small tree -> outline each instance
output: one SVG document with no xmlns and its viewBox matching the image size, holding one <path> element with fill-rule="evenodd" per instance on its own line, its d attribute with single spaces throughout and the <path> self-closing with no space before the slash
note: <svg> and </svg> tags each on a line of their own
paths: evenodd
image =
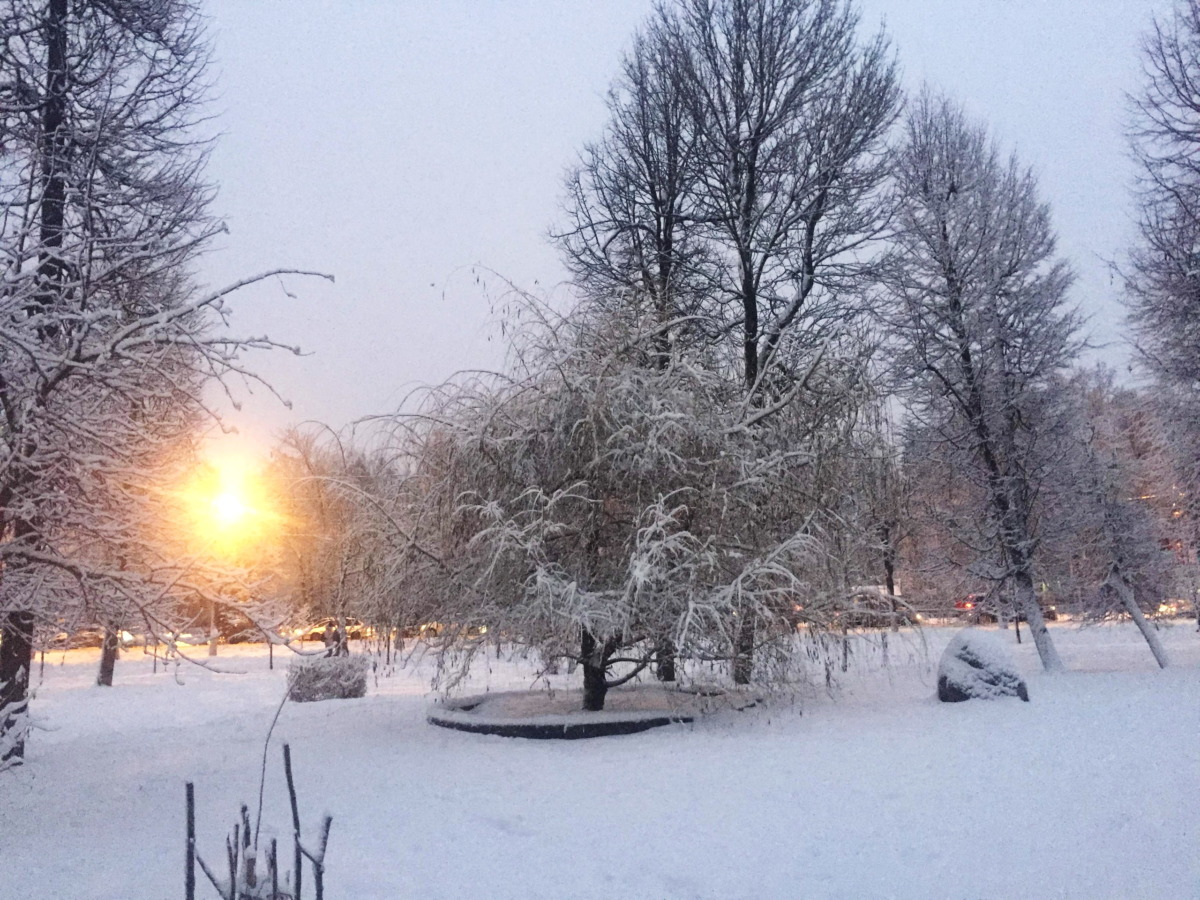
<svg viewBox="0 0 1200 900">
<path fill-rule="evenodd" d="M 407 593 L 435 597 L 440 615 L 463 630 L 486 624 L 490 634 L 539 650 L 544 658 L 570 657 L 582 664 L 586 709 L 602 709 L 606 691 L 641 671 L 663 653 L 663 637 L 683 659 L 734 660 L 739 620 L 755 617 L 757 679 L 783 678 L 795 660 L 797 622 L 806 623 L 816 643 L 846 594 L 842 567 L 828 564 L 829 530 L 840 526 L 829 499 L 840 490 L 826 465 L 834 450 L 835 422 L 849 420 L 855 399 L 821 384 L 823 403 L 785 404 L 747 424 L 742 390 L 711 371 L 679 357 L 664 369 L 641 365 L 646 347 L 618 325 L 606 332 L 581 327 L 581 319 L 571 319 L 527 333 L 519 378 L 445 389 L 403 430 L 411 459 L 409 530 L 395 549 L 414 562 Z"/>
<path fill-rule="evenodd" d="M 1100 619 L 1116 611 L 1133 617 L 1161 667 L 1167 665 L 1167 655 L 1143 611 L 1154 611 L 1167 595 L 1177 567 L 1174 553 L 1165 552 L 1176 508 L 1173 476 L 1153 402 L 1140 392 L 1115 387 L 1111 373 L 1101 369 L 1076 375 L 1063 388 L 1071 395 L 1071 453 L 1054 468 L 1040 497 L 1046 558 L 1059 574 L 1052 582 L 1057 591 L 1076 594 L 1087 614 Z"/>
</svg>

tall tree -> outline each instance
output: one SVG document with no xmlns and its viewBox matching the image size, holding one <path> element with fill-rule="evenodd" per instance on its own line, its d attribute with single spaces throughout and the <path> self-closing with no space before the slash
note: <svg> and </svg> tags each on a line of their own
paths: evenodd
<svg viewBox="0 0 1200 900">
<path fill-rule="evenodd" d="M 209 144 L 198 137 L 208 57 L 197 6 L 192 0 L 13 0 L 0 13 L 0 247 L 4 277 L 0 289 L 0 564 L 0 759 L 22 758 L 32 628 L 38 618 L 53 618 L 66 603 L 86 607 L 88 615 L 108 622 L 118 606 L 128 604 L 153 620 L 155 602 L 177 591 L 221 592 L 154 532 L 170 519 L 171 498 L 163 485 L 172 468 L 183 464 L 198 418 L 208 413 L 203 387 L 213 376 L 242 371 L 241 351 L 270 341 L 238 341 L 220 333 L 228 289 L 201 295 L 190 283 L 188 265 L 222 225 L 207 211 L 212 192 L 200 177 Z"/>
<path fill-rule="evenodd" d="M 660 8 L 660 27 L 681 70 L 698 143 L 698 207 L 717 257 L 716 286 L 727 307 L 725 321 L 736 341 L 735 361 L 747 391 L 756 399 L 801 377 L 816 352 L 833 342 L 842 322 L 851 318 L 868 242 L 878 235 L 885 214 L 879 191 L 886 175 L 885 137 L 898 112 L 900 93 L 888 39 L 881 33 L 862 45 L 857 40 L 859 13 L 850 0 L 685 0 L 677 8 Z"/>
<path fill-rule="evenodd" d="M 1155 20 L 1141 47 L 1145 83 L 1140 93 L 1133 97 L 1134 119 L 1130 137 L 1139 172 L 1135 193 L 1138 204 L 1140 243 L 1133 251 L 1127 284 L 1130 309 L 1143 359 L 1154 373 L 1196 394 L 1200 388 L 1200 272 L 1200 114 L 1200 0 L 1178 0 L 1169 16 Z"/>
<path fill-rule="evenodd" d="M 567 179 L 566 226 L 554 237 L 579 288 L 591 307 L 632 320 L 654 334 L 654 363 L 660 367 L 669 363 L 673 345 L 711 338 L 718 326 L 705 313 L 706 286 L 710 275 L 697 212 L 697 140 L 684 90 L 682 73 L 659 29 L 653 26 L 637 37 L 606 100 L 610 117 L 603 138 L 584 147 L 579 164 Z"/>
<path fill-rule="evenodd" d="M 889 43 L 882 33 L 860 45 L 857 6 L 850 0 L 684 0 L 676 7 L 659 7 L 656 26 L 681 72 L 697 149 L 696 210 L 712 257 L 712 288 L 727 336 L 725 363 L 741 379 L 749 419 L 812 388 L 811 376 L 826 354 L 843 357 L 857 338 L 853 331 L 870 243 L 878 236 L 886 215 L 881 190 L 888 169 L 884 139 L 898 112 L 900 93 Z M 745 614 L 739 618 L 734 680 L 745 684 L 752 676 L 756 620 Z"/>
<path fill-rule="evenodd" d="M 1069 364 L 1079 349 L 1077 316 L 1064 305 L 1073 276 L 1064 262 L 1055 258 L 1055 239 L 1047 207 L 1038 200 L 1035 178 L 1013 158 L 1004 161 L 983 128 L 970 124 L 958 106 L 927 91 L 913 102 L 896 171 L 899 200 L 895 254 L 883 282 L 891 298 L 887 320 L 895 336 L 900 374 L 914 386 L 909 398 L 913 412 L 939 446 L 970 471 L 983 491 L 992 540 L 1020 613 L 1026 617 L 1044 666 L 1050 671 L 1063 668 L 1036 600 L 1034 498 L 1041 474 L 1037 464 L 1046 458 L 1041 447 L 1053 422 L 1053 377 Z"/>
<path fill-rule="evenodd" d="M 1135 326 L 1142 360 L 1161 382 L 1160 397 L 1172 407 L 1169 423 L 1177 453 L 1179 485 L 1186 495 L 1181 523 L 1187 526 L 1186 544 L 1193 548 L 1200 544 L 1200 419 L 1200 285 L 1200 111 L 1200 0 L 1177 0 L 1169 15 L 1156 19 L 1141 45 L 1144 79 L 1141 91 L 1132 98 L 1134 115 L 1130 136 L 1134 154 L 1141 167 L 1134 194 L 1138 204 L 1140 241 L 1132 252 L 1126 286 L 1131 317 Z M 1196 602 L 1196 616 L 1200 626 L 1200 602 Z"/>
</svg>

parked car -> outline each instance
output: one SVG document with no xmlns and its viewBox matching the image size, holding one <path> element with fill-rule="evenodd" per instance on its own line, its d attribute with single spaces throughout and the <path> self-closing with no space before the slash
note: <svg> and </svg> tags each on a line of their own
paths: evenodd
<svg viewBox="0 0 1200 900">
<path fill-rule="evenodd" d="M 954 612 L 956 617 L 966 620 L 971 624 L 991 624 L 997 621 L 995 614 L 984 607 L 988 598 L 986 594 L 978 593 L 969 593 L 956 600 L 954 606 Z"/>
<path fill-rule="evenodd" d="M 955 613 L 958 617 L 966 619 L 972 624 L 994 624 L 999 620 L 995 607 L 995 601 L 989 602 L 987 594 L 970 593 L 955 602 Z M 1039 600 L 1044 620 L 1049 621 L 1056 621 L 1059 617 L 1055 606 Z M 1009 616 L 1009 621 L 1025 622 L 1026 618 L 1023 613 L 1017 612 Z"/>
<path fill-rule="evenodd" d="M 99 628 L 86 628 L 70 632 L 62 631 L 54 635 L 49 644 L 49 649 L 101 648 L 103 644 L 105 631 Z M 145 642 L 144 636 L 135 635 L 126 630 L 118 632 L 118 646 L 123 649 Z"/>
<path fill-rule="evenodd" d="M 1181 599 L 1169 599 L 1159 604 L 1156 615 L 1162 618 L 1187 618 L 1193 615 L 1192 605 L 1188 601 Z"/>
<path fill-rule="evenodd" d="M 328 617 L 315 624 L 297 630 L 297 635 L 303 640 L 324 641 L 327 632 L 335 633 L 339 626 L 338 618 Z M 344 618 L 346 638 L 356 640 L 371 636 L 371 629 L 355 618 Z"/>
<path fill-rule="evenodd" d="M 405 639 L 421 639 L 439 637 L 442 632 L 444 627 L 442 623 L 436 622 L 428 622 L 418 625 L 404 627 L 400 631 L 400 636 Z"/>
<path fill-rule="evenodd" d="M 921 617 L 911 605 L 901 598 L 888 593 L 885 586 L 866 586 L 853 588 L 848 598 L 848 606 L 837 613 L 834 620 L 838 626 L 846 628 L 888 628 L 895 622 L 901 625 L 917 625 Z"/>
<path fill-rule="evenodd" d="M 51 643 L 51 648 L 57 649 L 99 648 L 103 645 L 104 635 L 102 630 L 91 628 L 83 629 L 72 632 L 61 632 L 57 633 Z"/>
</svg>

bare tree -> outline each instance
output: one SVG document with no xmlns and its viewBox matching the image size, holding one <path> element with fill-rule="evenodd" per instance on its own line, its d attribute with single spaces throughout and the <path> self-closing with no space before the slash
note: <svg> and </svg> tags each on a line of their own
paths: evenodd
<svg viewBox="0 0 1200 900">
<path fill-rule="evenodd" d="M 1168 540 L 1182 565 L 1174 597 L 1190 597 L 1200 631 L 1200 395 L 1179 385 L 1159 384 L 1156 389 L 1154 407 L 1160 419 L 1166 459 L 1160 467 L 1170 472 L 1172 485 L 1170 514 L 1171 518 Z"/>
<path fill-rule="evenodd" d="M 221 333 L 226 297 L 240 285 L 204 294 L 190 284 L 188 265 L 222 226 L 206 211 L 212 192 L 200 177 L 208 146 L 194 131 L 202 113 L 207 55 L 196 5 L 188 0 L 112 0 L 102 3 L 18 0 L 0 10 L 0 134 L 0 243 L 4 276 L 0 296 L 0 581 L 0 710 L 0 758 L 19 761 L 23 754 L 22 714 L 27 697 L 33 624 L 74 606 L 110 625 L 131 608 L 154 630 L 169 632 L 168 611 L 181 594 L 233 597 L 235 577 L 189 556 L 164 535 L 164 523 L 176 520 L 178 503 L 165 488 L 185 462 L 197 421 L 210 414 L 203 388 L 212 377 L 245 372 L 239 356 L 247 348 L 273 346 L 269 340 L 238 341 Z"/>
<path fill-rule="evenodd" d="M 1034 499 L 1040 476 L 1035 463 L 1045 458 L 1038 445 L 1052 422 L 1052 378 L 1069 364 L 1078 350 L 1076 314 L 1064 307 L 1072 276 L 1066 264 L 1054 258 L 1055 241 L 1048 210 L 1038 199 L 1034 177 L 1012 158 L 1004 162 L 982 128 L 971 124 L 954 104 L 927 91 L 913 103 L 897 168 L 899 203 L 895 256 L 883 280 L 891 299 L 887 321 L 895 336 L 900 374 L 911 383 L 910 408 L 928 434 L 976 479 L 986 503 L 987 520 L 1004 580 L 1010 582 L 1019 612 L 1026 617 L 1045 668 L 1062 669 L 1037 601 L 1035 571 Z"/>
<path fill-rule="evenodd" d="M 889 43 L 882 33 L 861 46 L 857 41 L 858 12 L 849 0 L 686 0 L 677 8 L 660 8 L 660 25 L 676 65 L 681 67 L 698 143 L 698 210 L 717 258 L 716 286 L 727 307 L 725 320 L 736 340 L 734 358 L 747 392 L 757 398 L 800 377 L 821 347 L 833 343 L 844 321 L 853 317 L 854 286 L 885 215 L 879 191 L 887 172 L 884 139 L 898 112 L 899 90 Z"/>
<path fill-rule="evenodd" d="M 353 428 L 343 434 L 323 426 L 288 430 L 273 454 L 268 477 L 279 503 L 281 523 L 274 542 L 274 590 L 293 615 L 331 618 L 336 652 L 345 651 L 347 619 L 353 616 L 374 629 L 377 636 L 386 640 L 393 631 L 417 622 L 431 622 L 435 617 L 409 618 L 419 604 L 402 585 L 406 561 L 391 553 L 406 513 L 402 498 L 403 473 L 396 460 L 368 449 L 369 442 L 357 440 Z"/>
<path fill-rule="evenodd" d="M 1116 390 L 1106 372 L 1079 378 L 1075 387 L 1086 407 L 1077 418 L 1082 427 L 1074 464 L 1060 467 L 1059 476 L 1067 475 L 1071 484 L 1061 486 L 1056 499 L 1049 490 L 1047 500 L 1057 500 L 1055 512 L 1070 523 L 1069 538 L 1077 575 L 1088 574 L 1094 580 L 1085 605 L 1090 616 L 1103 617 L 1115 609 L 1133 618 L 1160 667 L 1168 667 L 1168 656 L 1153 626 L 1147 620 L 1143 610 L 1155 611 L 1167 594 L 1176 567 L 1173 552 L 1163 552 L 1162 544 L 1168 541 L 1166 524 L 1171 521 L 1173 482 L 1169 472 L 1156 465 L 1164 461 L 1153 435 L 1152 406 L 1138 403 L 1136 393 Z"/>
<path fill-rule="evenodd" d="M 1126 281 L 1130 311 L 1142 360 L 1160 381 L 1160 398 L 1172 409 L 1168 420 L 1177 457 L 1176 480 L 1184 495 L 1179 524 L 1189 533 L 1176 537 L 1194 570 L 1195 547 L 1200 544 L 1198 498 L 1200 494 L 1200 358 L 1195 350 L 1200 344 L 1200 163 L 1196 151 L 1200 144 L 1200 1 L 1177 0 L 1169 15 L 1156 19 L 1142 43 L 1143 89 L 1132 98 L 1134 117 L 1129 137 L 1141 171 L 1134 190 L 1139 210 L 1140 243 L 1132 251 Z M 1200 580 L 1193 578 L 1192 596 L 1200 627 Z"/>
<path fill-rule="evenodd" d="M 697 139 L 685 93 L 682 73 L 659 29 L 653 25 L 637 37 L 607 98 L 610 118 L 603 138 L 584 147 L 579 164 L 568 178 L 565 228 L 554 236 L 577 286 L 590 303 L 608 314 L 629 318 L 655 334 L 653 360 L 660 367 L 668 363 L 674 343 L 711 339 L 722 330 L 704 309 L 710 273 L 697 210 L 698 168 Z"/>
<path fill-rule="evenodd" d="M 1170 15 L 1156 21 L 1142 42 L 1143 90 L 1132 99 L 1135 118 L 1129 135 L 1140 170 L 1135 192 L 1139 208 L 1140 243 L 1132 253 L 1127 283 L 1130 310 L 1143 358 L 1154 373 L 1195 393 L 1200 390 L 1200 290 L 1200 118 L 1200 0 L 1178 0 Z"/>
<path fill-rule="evenodd" d="M 862 46 L 857 41 L 858 12 L 850 0 L 687 0 L 676 7 L 660 6 L 654 26 L 673 64 L 683 73 L 682 85 L 695 136 L 697 175 L 695 214 L 704 226 L 713 296 L 728 339 L 722 361 L 742 381 L 749 407 L 769 407 L 806 388 L 806 377 L 826 354 L 843 358 L 860 337 L 854 332 L 865 262 L 886 216 L 881 190 L 887 171 L 884 138 L 898 113 L 899 89 L 889 45 L 882 33 Z M 753 667 L 754 621 L 744 617 L 736 680 L 747 681 Z"/>
<path fill-rule="evenodd" d="M 855 477 L 848 482 L 847 495 L 860 497 L 867 531 L 873 539 L 872 546 L 875 565 L 871 568 L 882 576 L 878 582 L 884 587 L 891 603 L 893 615 L 892 630 L 897 631 L 900 623 L 897 572 L 903 558 L 902 550 L 911 533 L 911 514 L 909 508 L 912 486 L 882 400 L 878 400 L 864 407 L 860 439 L 856 443 L 861 450 L 862 458 Z"/>
</svg>

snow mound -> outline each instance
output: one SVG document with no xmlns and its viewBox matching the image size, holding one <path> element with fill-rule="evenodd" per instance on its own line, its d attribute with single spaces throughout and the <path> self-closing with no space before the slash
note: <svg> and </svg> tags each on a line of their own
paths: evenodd
<svg viewBox="0 0 1200 900">
<path fill-rule="evenodd" d="M 944 702 L 956 702 L 972 699 L 994 699 L 1002 697 L 1016 696 L 1025 701 L 1029 699 L 1026 685 L 1007 650 L 994 635 L 973 629 L 965 629 L 952 638 L 941 657 L 938 672 L 938 699 Z"/>
</svg>

